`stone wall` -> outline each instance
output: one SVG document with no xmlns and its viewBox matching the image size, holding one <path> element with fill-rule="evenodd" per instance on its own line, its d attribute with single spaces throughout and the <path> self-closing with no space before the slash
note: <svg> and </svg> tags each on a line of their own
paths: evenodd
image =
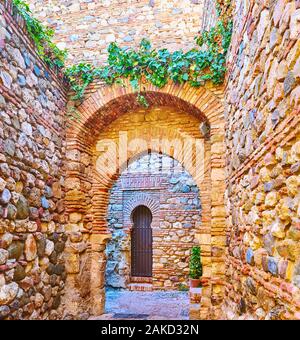
<svg viewBox="0 0 300 340">
<path fill-rule="evenodd" d="M 225 104 L 227 156 L 227 243 L 225 256 L 224 162 L 223 88 L 208 86 L 194 90 L 185 85 L 170 84 L 158 91 L 148 84 L 142 84 L 151 108 L 146 110 L 139 106 L 129 84 L 122 88 L 114 86 L 107 88 L 95 83 L 89 90 L 89 97 L 78 107 L 82 120 L 72 122 L 67 141 L 66 170 L 62 166 L 64 155 L 64 131 L 63 117 L 66 97 L 60 75 L 48 69 L 38 57 L 24 29 L 24 22 L 12 20 L 9 1 L 1 2 L 0 9 L 0 269 L 0 318 L 61 318 L 60 302 L 67 275 L 67 287 L 64 297 L 64 310 L 76 315 L 86 311 L 95 315 L 103 313 L 104 298 L 105 244 L 110 235 L 106 221 L 110 187 L 119 174 L 96 173 L 95 160 L 100 154 L 97 142 L 107 138 L 118 139 L 120 130 L 129 132 L 129 139 L 143 137 L 146 141 L 145 151 L 149 150 L 150 138 L 157 137 L 160 143 L 155 151 L 165 151 L 160 137 L 178 138 L 195 137 L 204 141 L 204 181 L 196 181 L 201 194 L 202 221 L 194 235 L 203 250 L 203 274 L 208 283 L 203 288 L 202 305 L 194 307 L 194 318 L 221 318 L 220 304 L 224 301 L 223 312 L 225 318 L 300 319 L 300 194 L 300 125 L 299 106 L 300 0 L 259 1 L 255 0 L 234 0 L 234 31 L 229 57 Z M 194 45 L 193 38 L 201 26 L 204 2 L 191 0 L 177 1 L 43 1 L 31 0 L 34 12 L 56 30 L 59 45 L 70 50 L 69 63 L 83 60 L 102 63 L 109 42 L 115 41 L 124 46 L 136 46 L 142 37 L 148 37 L 157 46 L 172 49 L 188 48 Z M 212 1 L 207 0 L 205 6 L 210 7 L 203 21 L 205 28 L 216 20 Z M 200 134 L 199 126 L 206 126 L 210 123 L 210 136 Z M 64 202 L 67 206 L 67 222 L 65 230 Z M 134 148 L 129 156 L 135 156 L 139 151 Z M 68 178 L 64 185 L 63 170 Z"/>
<path fill-rule="evenodd" d="M 217 23 L 218 15 L 216 5 L 216 0 L 204 0 L 203 10 L 202 21 L 202 30 L 208 30 L 215 25 L 216 21 Z"/>
<path fill-rule="evenodd" d="M 1 114 L 1 135 L 3 148 L 0 163 L 6 164 L 1 169 L 1 204 L 3 216 L 1 223 L 1 261 L 5 262 L 1 267 L 1 318 L 59 318 L 64 312 L 80 318 L 103 313 L 106 258 L 105 253 L 106 243 L 110 236 L 106 221 L 109 191 L 119 172 L 106 173 L 104 169 L 97 172 L 96 161 L 101 151 L 97 146 L 107 136 L 114 140 L 120 130 L 129 130 L 129 139 L 144 138 L 145 144 L 140 145 L 141 151 L 167 152 L 182 163 L 185 156 L 191 163 L 194 159 L 194 152 L 181 153 L 179 144 L 183 141 L 195 138 L 203 142 L 204 152 L 202 165 L 192 175 L 201 191 L 202 219 L 195 236 L 203 251 L 203 274 L 205 278 L 201 308 L 197 303 L 194 307 L 194 317 L 199 318 L 218 317 L 224 290 L 225 214 L 223 196 L 225 186 L 224 151 L 223 88 L 209 84 L 197 89 L 185 84 L 170 83 L 158 91 L 150 84 L 142 84 L 149 106 L 148 110 L 139 105 L 129 83 L 125 80 L 124 87 L 93 84 L 84 102 L 77 107 L 82 119 L 70 122 L 70 128 L 65 130 L 62 117 L 66 99 L 64 91 L 65 86 L 59 79 L 63 76 L 48 69 L 35 54 L 32 42 L 28 38 L 19 17 L 17 25 L 10 16 L 10 7 L 1 8 L 0 46 L 1 52 Z M 180 10 L 174 9 L 166 20 L 171 27 L 175 23 L 175 40 L 166 37 L 174 36 L 174 30 L 169 34 L 162 30 L 154 37 L 160 47 L 179 48 L 193 44 L 193 39 L 185 39 L 188 35 L 192 38 L 199 26 L 191 22 L 190 33 L 183 33 L 176 25 L 181 25 L 182 20 L 192 20 L 193 14 L 184 15 L 191 5 L 199 20 L 197 11 L 202 5 L 188 0 Z M 168 151 L 164 142 L 168 138 L 177 138 L 177 142 Z M 129 151 L 129 158 L 140 153 L 137 147 Z M 66 154 L 64 154 L 64 133 L 67 132 Z M 170 1 L 163 1 L 163 6 L 172 6 Z M 96 31 L 90 27 L 83 27 L 85 31 Z M 150 1 L 150 11 L 157 2 Z M 154 137 L 159 142 L 155 145 L 151 144 Z M 61 309 L 56 310 L 62 297 Z M 52 11 L 57 11 L 59 7 L 53 6 Z M 60 13 L 61 17 L 66 18 L 66 13 Z M 142 19 L 134 16 L 135 22 Z M 119 12 L 114 6 L 113 13 Z M 80 59 L 80 51 L 75 60 Z M 64 216 L 64 203 L 67 208 Z M 64 159 L 66 167 L 61 166 Z M 92 2 L 85 2 L 84 7 Z M 93 53 L 89 60 L 95 58 Z M 66 176 L 65 183 L 62 174 Z M 3 4 L 10 4 L 9 0 Z"/>
<path fill-rule="evenodd" d="M 193 179 L 178 162 L 167 156 L 152 153 L 132 162 L 122 174 L 111 190 L 108 212 L 108 225 L 113 236 L 107 247 L 107 258 L 106 285 L 126 289 L 131 281 L 131 232 L 133 227 L 131 219 L 131 215 L 136 206 L 145 204 L 150 206 L 153 219 L 151 227 L 153 234 L 153 273 L 152 280 L 154 289 L 177 289 L 188 285 L 189 257 L 190 249 L 196 244 L 195 233 L 201 222 L 201 207 L 198 188 Z M 143 178 L 142 186 L 140 182 Z"/>
<path fill-rule="evenodd" d="M 64 130 L 63 117 L 66 98 L 63 85 L 57 74 L 45 66 L 34 51 L 32 43 L 27 37 L 23 20 L 12 18 L 8 0 L 0 4 L 1 39 L 0 44 L 0 319 L 55 319 L 61 316 L 60 302 L 66 276 L 62 255 L 66 239 L 64 232 L 63 176 L 62 165 L 64 154 Z"/>
<path fill-rule="evenodd" d="M 69 52 L 69 63 L 76 63 L 83 61 L 89 61 L 98 64 L 104 61 L 108 45 L 112 42 L 116 42 L 122 46 L 134 47 L 138 45 L 142 38 L 148 38 L 157 47 L 173 50 L 182 49 L 188 49 L 195 46 L 194 37 L 200 29 L 203 6 L 203 0 L 110 0 L 101 1 L 95 0 L 73 0 L 69 1 L 57 0 L 30 0 L 31 8 L 36 16 L 46 24 L 55 29 L 55 38 L 61 48 L 67 48 Z"/>
<path fill-rule="evenodd" d="M 236 317 L 266 319 L 300 319 L 300 246 L 300 197 L 299 193 L 300 177 L 300 140 L 299 119 L 300 39 L 300 2 L 284 0 L 272 1 L 255 1 L 243 0 L 234 2 L 236 6 L 234 16 L 234 34 L 230 57 L 230 64 L 228 76 L 226 108 L 227 128 L 226 132 L 228 181 L 227 196 L 228 229 L 227 236 L 227 269 L 226 310 L 228 319 Z"/>
</svg>

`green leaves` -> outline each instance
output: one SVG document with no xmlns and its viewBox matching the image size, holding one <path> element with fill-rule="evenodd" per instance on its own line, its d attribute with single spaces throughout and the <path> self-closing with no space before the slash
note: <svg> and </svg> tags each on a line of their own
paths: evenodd
<svg viewBox="0 0 300 340">
<path fill-rule="evenodd" d="M 176 83 L 182 83 L 187 82 L 194 87 L 198 87 L 202 85 L 207 81 L 211 81 L 215 84 L 219 84 L 223 82 L 226 70 L 226 55 L 230 44 L 232 29 L 232 24 L 225 25 L 221 20 L 214 26 L 209 31 L 205 31 L 195 39 L 200 49 L 195 48 L 185 53 L 181 50 L 172 53 L 165 49 L 156 50 L 152 48 L 151 43 L 143 38 L 137 50 L 121 48 L 115 43 L 111 43 L 108 48 L 108 54 L 107 65 L 103 67 L 95 68 L 90 64 L 83 63 L 67 68 L 66 73 L 69 78 L 72 88 L 76 92 L 75 99 L 82 99 L 84 94 L 86 87 L 96 79 L 101 80 L 108 84 L 119 83 L 123 84 L 121 79 L 128 78 L 133 89 L 137 94 L 138 102 L 147 107 L 146 99 L 140 92 L 140 82 L 142 78 L 159 88 L 164 87 L 170 79 Z"/>
<path fill-rule="evenodd" d="M 215 85 L 223 82 L 226 70 L 226 56 L 230 44 L 232 32 L 232 22 L 227 20 L 225 25 L 222 17 L 215 26 L 194 38 L 198 47 L 186 52 L 180 50 L 172 53 L 165 49 L 153 49 L 150 42 L 143 38 L 137 50 L 122 48 L 115 43 L 111 43 L 108 48 L 108 54 L 107 65 L 95 68 L 91 64 L 83 63 L 67 68 L 65 72 L 75 93 L 74 99 L 83 100 L 85 90 L 96 78 L 110 85 L 117 83 L 123 85 L 123 79 L 128 78 L 133 89 L 137 94 L 137 98 L 141 105 L 148 106 L 146 99 L 140 92 L 140 80 L 146 80 L 159 88 L 164 87 L 170 80 L 176 83 L 188 82 L 192 87 L 198 87 L 211 80 Z M 24 18 L 29 34 L 34 41 L 38 52 L 41 57 L 48 65 L 63 68 L 67 55 L 66 50 L 60 50 L 52 41 L 54 31 L 43 26 L 41 22 L 33 17 L 28 4 L 21 0 L 12 0 L 18 14 Z M 230 0 L 225 0 L 226 10 L 230 5 Z"/>
<path fill-rule="evenodd" d="M 138 101 L 143 105 L 147 106 L 146 98 L 140 93 L 140 82 L 142 78 L 159 88 L 164 87 L 170 80 L 176 83 L 188 82 L 191 86 L 196 87 L 203 85 L 207 81 L 212 81 L 215 85 L 223 82 L 226 70 L 226 56 L 231 41 L 232 29 L 232 21 L 224 20 L 223 14 L 216 25 L 195 38 L 198 49 L 194 48 L 186 53 L 181 50 L 172 53 L 165 49 L 156 50 L 152 48 L 151 43 L 143 38 L 137 50 L 121 48 L 115 43 L 111 43 L 108 48 L 108 54 L 107 65 L 96 68 L 86 62 L 67 68 L 65 72 L 75 93 L 74 99 L 83 100 L 85 90 L 96 78 L 110 85 L 117 83 L 123 85 L 123 79 L 128 78 L 133 89 L 137 94 Z M 54 31 L 43 26 L 41 22 L 33 17 L 28 4 L 21 0 L 12 0 L 17 13 L 24 18 L 29 35 L 35 43 L 38 52 L 41 57 L 48 65 L 63 68 L 67 55 L 67 51 L 59 49 L 52 41 Z M 224 0 L 224 13 L 230 8 L 230 0 Z M 217 10 L 221 13 L 221 1 L 217 1 Z"/>
<path fill-rule="evenodd" d="M 108 54 L 107 65 L 99 68 L 94 68 L 89 64 L 78 64 L 67 69 L 66 73 L 70 80 L 71 85 L 76 94 L 74 99 L 82 99 L 84 94 L 85 88 L 96 79 L 101 80 L 108 84 L 117 83 L 123 85 L 123 79 L 128 78 L 133 89 L 137 94 L 137 99 L 140 104 L 144 106 L 148 106 L 146 99 L 140 92 L 140 82 L 142 79 L 147 81 L 159 88 L 164 87 L 170 80 L 176 83 L 183 83 L 187 82 L 194 87 L 198 87 L 202 85 L 207 81 L 211 81 L 215 84 L 221 84 L 224 80 L 226 69 L 226 57 L 231 40 L 232 30 L 232 22 L 227 20 L 225 25 L 223 17 L 209 30 L 194 38 L 199 48 L 194 48 L 189 51 L 185 52 L 181 50 L 171 53 L 166 49 L 153 49 L 150 42 L 145 39 L 142 40 L 137 50 L 122 48 L 115 43 L 111 43 L 108 48 Z M 230 6 L 230 1 L 226 0 L 226 7 Z"/>
<path fill-rule="evenodd" d="M 140 50 L 143 51 L 150 51 L 151 47 L 151 44 L 147 39 L 143 38 L 140 44 Z"/>
<path fill-rule="evenodd" d="M 199 246 L 195 246 L 191 249 L 191 253 L 189 267 L 190 271 L 189 274 L 190 278 L 195 279 L 200 279 L 202 275 L 202 271 L 201 254 L 201 249 Z"/>
<path fill-rule="evenodd" d="M 36 46 L 37 51 L 41 58 L 51 67 L 55 66 L 59 68 L 63 68 L 67 55 L 67 50 L 61 50 L 53 43 L 52 39 L 54 34 L 53 30 L 46 27 L 38 20 L 34 18 L 28 4 L 21 0 L 12 0 L 14 7 L 15 12 L 21 16 L 25 20 L 27 30 L 29 35 L 33 40 Z"/>
<path fill-rule="evenodd" d="M 137 78 L 135 79 L 130 80 L 130 83 L 132 87 L 135 91 L 138 91 L 139 85 L 139 81 Z"/>
</svg>

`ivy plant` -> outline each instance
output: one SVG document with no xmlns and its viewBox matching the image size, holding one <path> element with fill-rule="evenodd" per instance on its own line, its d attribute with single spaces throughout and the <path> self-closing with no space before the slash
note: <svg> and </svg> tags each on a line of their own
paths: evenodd
<svg viewBox="0 0 300 340">
<path fill-rule="evenodd" d="M 179 50 L 171 53 L 166 49 L 154 49 L 149 41 L 145 39 L 142 40 L 137 50 L 122 48 L 115 43 L 109 44 L 107 63 L 103 66 L 94 68 L 91 64 L 83 63 L 66 68 L 66 73 L 70 81 L 71 87 L 75 94 L 74 99 L 79 100 L 83 98 L 85 90 L 91 82 L 97 79 L 103 81 L 107 84 L 119 83 L 122 84 L 122 79 L 129 79 L 132 87 L 138 94 L 138 99 L 142 104 L 148 105 L 140 90 L 141 79 L 147 81 L 159 88 L 164 87 L 170 79 L 175 83 L 181 84 L 187 82 L 194 87 L 198 87 L 204 84 L 205 81 L 209 80 L 216 84 L 220 84 L 223 82 L 226 70 L 226 56 L 229 46 L 231 38 L 232 26 L 231 22 L 224 25 L 223 21 L 218 21 L 218 23 L 208 31 L 203 32 L 201 35 L 195 38 L 196 43 L 196 47 L 186 52 Z"/>
<path fill-rule="evenodd" d="M 189 266 L 190 272 L 189 270 L 189 275 L 191 279 L 200 279 L 202 276 L 202 270 L 201 253 L 201 249 L 199 246 L 195 246 L 191 249 L 191 253 Z"/>
<path fill-rule="evenodd" d="M 115 43 L 109 44 L 107 62 L 104 66 L 96 67 L 88 63 L 80 63 L 65 69 L 65 73 L 69 79 L 71 87 L 75 94 L 74 100 L 82 100 L 86 89 L 92 82 L 98 79 L 110 85 L 117 83 L 122 85 L 124 79 L 129 79 L 131 86 L 137 94 L 138 101 L 145 106 L 149 105 L 140 90 L 141 81 L 147 81 L 159 88 L 164 87 L 170 80 L 179 84 L 187 82 L 194 87 L 199 87 L 209 80 L 218 85 L 223 82 L 226 70 L 226 56 L 230 43 L 232 31 L 232 23 L 228 14 L 230 7 L 231 0 L 216 0 L 217 9 L 219 16 L 219 20 L 216 25 L 195 38 L 196 47 L 188 51 L 179 50 L 171 53 L 166 49 L 153 49 L 149 40 L 143 39 L 137 50 L 122 48 Z M 53 41 L 54 31 L 46 27 L 38 20 L 34 18 L 28 5 L 22 0 L 12 0 L 15 12 L 21 16 L 25 21 L 28 33 L 33 40 L 40 56 L 48 65 L 63 68 L 67 55 L 66 50 L 60 50 Z"/>
<path fill-rule="evenodd" d="M 14 13 L 20 15 L 24 19 L 28 33 L 34 42 L 38 53 L 43 60 L 51 67 L 55 66 L 59 68 L 64 68 L 65 62 L 67 55 L 67 51 L 59 49 L 52 39 L 53 39 L 54 31 L 51 29 L 46 27 L 38 20 L 34 18 L 28 4 L 21 0 L 12 0 Z"/>
</svg>

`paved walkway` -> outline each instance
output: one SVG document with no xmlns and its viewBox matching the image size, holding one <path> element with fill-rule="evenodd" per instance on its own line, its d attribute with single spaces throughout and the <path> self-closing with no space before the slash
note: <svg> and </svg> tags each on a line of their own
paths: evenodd
<svg viewBox="0 0 300 340">
<path fill-rule="evenodd" d="M 100 317 L 92 318 L 98 320 L 179 320 L 189 320 L 189 299 L 188 292 L 172 291 L 164 292 L 160 291 L 142 292 L 135 292 L 123 290 L 116 290 L 108 289 L 106 295 L 106 313 Z"/>
</svg>

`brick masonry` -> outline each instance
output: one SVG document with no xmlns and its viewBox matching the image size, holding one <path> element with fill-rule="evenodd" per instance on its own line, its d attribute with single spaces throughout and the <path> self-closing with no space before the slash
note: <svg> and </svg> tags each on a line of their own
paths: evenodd
<svg viewBox="0 0 300 340">
<path fill-rule="evenodd" d="M 191 175 L 176 161 L 168 156 L 151 153 L 132 162 L 122 174 L 111 190 L 108 211 L 108 225 L 113 236 L 107 247 L 107 256 L 106 285 L 121 288 L 127 288 L 131 281 L 131 234 L 133 227 L 132 214 L 135 208 L 141 205 L 147 206 L 152 214 L 152 220 L 153 274 L 152 279 L 153 289 L 177 290 L 181 287 L 188 287 L 189 256 L 192 246 L 196 245 L 195 234 L 201 225 L 201 206 L 198 188 Z"/>
<path fill-rule="evenodd" d="M 5 13 L 0 22 L 8 21 L 15 29 L 14 33 L 24 40 L 26 48 L 32 53 L 30 66 L 26 66 L 27 59 L 15 50 L 4 51 L 2 58 L 9 75 L 2 73 L 2 94 L 7 113 L 6 98 L 14 103 L 18 97 L 19 107 L 34 106 L 28 118 L 30 124 L 23 124 L 26 134 L 43 134 L 44 129 L 36 127 L 34 112 L 39 112 L 38 118 L 44 127 L 51 130 L 52 134 L 46 132 L 41 142 L 48 146 L 52 157 L 42 148 L 35 158 L 35 163 L 41 164 L 47 185 L 52 184 L 53 195 L 48 187 L 44 198 L 42 182 L 27 185 L 36 191 L 38 208 L 42 204 L 47 213 L 47 219 L 41 222 L 41 231 L 50 234 L 47 251 L 52 257 L 41 260 L 39 272 L 46 282 L 37 286 L 48 285 L 48 275 L 53 289 L 47 291 L 47 297 L 40 312 L 32 312 L 32 302 L 23 318 L 84 318 L 89 314 L 99 315 L 103 312 L 106 259 L 106 244 L 111 237 L 107 222 L 107 209 L 109 202 L 109 191 L 129 159 L 146 151 L 161 152 L 175 158 L 181 163 L 195 164 L 195 154 L 191 152 L 183 153 L 182 146 L 195 138 L 201 141 L 204 153 L 202 163 L 186 168 L 192 175 L 200 191 L 203 217 L 195 238 L 201 245 L 203 254 L 204 276 L 207 283 L 203 289 L 201 310 L 197 310 L 195 317 L 208 317 L 213 314 L 217 316 L 220 310 L 224 288 L 225 269 L 223 265 L 225 248 L 225 213 L 223 197 L 225 172 L 224 151 L 223 88 L 210 85 L 195 90 L 186 85 L 169 84 L 160 91 L 147 83 L 141 85 L 150 106 L 148 110 L 142 109 L 138 103 L 130 85 L 106 87 L 101 84 L 94 84 L 89 88 L 85 101 L 77 108 L 82 118 L 75 121 L 65 130 L 61 118 L 65 111 L 65 85 L 56 79 L 63 77 L 50 71 L 32 51 L 32 42 L 27 38 L 22 19 L 9 17 L 10 1 L 5 1 Z M 132 143 L 128 154 L 117 164 L 121 168 L 106 169 L 97 167 L 105 136 L 113 140 L 120 131 L 127 132 Z M 3 318 L 19 318 L 23 310 L 19 309 L 14 313 L 9 309 L 17 304 L 18 283 L 7 287 L 11 280 L 8 275 L 0 282 L 9 299 L 2 302 Z M 27 250 L 34 250 L 28 258 L 33 265 L 38 263 L 35 247 L 36 239 L 41 235 L 33 233 L 27 242 Z M 11 155 L 16 147 L 31 157 L 22 141 L 6 143 L 7 153 Z M 22 87 L 24 79 L 16 75 L 23 67 L 23 58 L 25 62 L 25 84 L 21 91 L 14 85 L 14 95 L 9 91 L 12 83 L 18 79 L 18 86 Z M 52 243 L 64 243 L 63 253 L 57 253 L 62 246 L 55 248 L 57 258 L 52 255 Z M 14 34 L 11 38 L 9 29 L 5 29 L 5 44 L 16 39 Z M 34 282 L 30 271 L 31 265 L 21 261 L 26 268 L 30 282 Z M 5 176 L 2 190 L 3 200 L 8 199 Z M 135 138 L 143 138 L 145 142 L 139 149 Z M 56 288 L 54 278 L 59 282 L 61 272 L 64 281 Z M 209 123 L 211 132 L 202 135 L 199 131 L 205 131 Z M 108 160 L 113 160 L 114 153 L 107 152 Z M 171 148 L 165 140 L 176 140 Z M 22 161 L 19 165 L 23 168 L 29 161 Z M 64 149 L 64 134 L 66 130 L 66 149 Z M 7 253 L 2 251 L 5 262 Z M 13 231 L 13 239 L 19 235 Z M 20 66 L 16 68 L 13 58 Z M 28 85 L 32 91 L 25 90 Z M 11 130 L 5 126 L 6 133 Z M 37 184 L 41 191 L 35 190 Z M 64 168 L 60 162 L 64 159 Z M 66 215 L 62 214 L 66 206 Z M 46 82 L 51 78 L 51 85 Z M 45 75 L 46 79 L 38 80 Z M 36 136 L 35 142 L 40 143 Z M 32 295 L 35 290 L 29 290 Z M 7 124 L 11 124 L 7 117 Z"/>
<path fill-rule="evenodd" d="M 156 92 L 150 88 L 145 90 L 151 109 L 146 110 L 139 107 L 132 111 L 136 105 L 136 97 L 131 95 L 131 86 L 122 88 L 118 87 L 97 89 L 78 109 L 85 113 L 80 121 L 76 121 L 68 133 L 68 144 L 67 157 L 73 161 L 69 163 L 67 174 L 67 186 L 71 188 L 66 193 L 67 210 L 70 214 L 70 219 L 74 219 L 85 229 L 92 228 L 94 234 L 102 240 L 110 237 L 107 233 L 106 211 L 109 198 L 109 191 L 118 176 L 118 169 L 95 171 L 96 163 L 104 148 L 100 141 L 114 140 L 117 146 L 119 142 L 119 131 L 128 132 L 128 143 L 131 147 L 127 156 L 129 158 L 147 150 L 171 154 L 167 144 L 163 143 L 164 139 L 184 142 L 187 137 L 203 139 L 205 155 L 204 164 L 204 178 L 194 176 L 203 198 L 201 202 L 204 216 L 197 238 L 202 246 L 204 267 L 204 275 L 209 278 L 214 277 L 204 289 L 203 306 L 206 313 L 210 310 L 211 290 L 216 286 L 216 294 L 221 292 L 223 272 L 212 264 L 220 259 L 225 248 L 224 226 L 225 220 L 225 212 L 221 193 L 224 189 L 222 152 L 223 138 L 220 132 L 222 128 L 222 121 L 218 116 L 218 108 L 221 108 L 218 89 L 212 89 L 217 95 L 207 89 L 192 90 L 187 87 L 178 87 L 174 85 L 169 85 L 160 92 Z M 202 105 L 206 106 L 211 123 L 212 142 L 201 135 L 199 125 L 205 118 L 199 109 Z M 171 156 L 184 163 L 182 150 L 175 143 Z M 84 176 L 80 171 L 83 162 L 91 167 L 85 174 L 91 174 L 94 178 Z M 107 121 L 107 127 L 101 132 L 89 132 L 90 128 L 95 128 Z M 106 156 L 114 164 L 115 151 L 111 149 Z M 207 94 L 201 98 L 206 101 L 197 101 L 197 91 Z M 98 140 L 95 145 L 87 143 L 89 136 L 93 136 L 93 140 Z M 122 116 L 110 123 L 111 116 L 116 113 Z M 98 107 L 103 109 L 102 121 L 97 122 L 101 116 L 98 112 Z M 99 277 L 99 282 L 104 288 L 104 278 Z M 185 103 L 185 95 L 193 105 Z M 195 171 L 200 175 L 203 171 L 201 167 Z M 136 143 L 136 138 L 142 139 L 143 143 Z M 211 254 L 211 246 L 215 250 L 213 258 Z M 101 313 L 99 302 L 95 308 Z M 128 108 L 132 109 L 127 113 L 121 113 Z M 157 139 L 156 145 L 152 145 L 153 139 Z M 74 281 L 77 275 L 79 267 L 74 274 Z M 78 228 L 78 223 L 69 227 Z M 213 176 L 213 187 L 209 176 Z M 171 106 L 157 106 L 166 103 Z M 91 291 L 92 295 L 99 291 L 99 287 L 95 292 Z M 89 204 L 85 204 L 89 202 L 89 197 L 93 197 Z M 123 90 L 129 91 L 127 96 Z M 104 104 L 107 99 L 110 104 Z M 211 218 L 211 206 L 213 215 Z M 190 154 L 191 159 L 195 156 Z M 214 159 L 211 164 L 210 158 Z M 98 256 L 103 257 L 100 252 Z"/>
<path fill-rule="evenodd" d="M 118 170 L 96 173 L 97 141 L 100 137 L 99 132 L 107 127 L 119 117 L 130 112 L 133 118 L 140 109 L 128 83 L 122 88 L 115 86 L 109 88 L 99 84 L 93 84 L 88 90 L 86 100 L 77 108 L 81 115 L 81 122 L 75 122 L 67 132 L 66 205 L 69 223 L 65 228 L 72 233 L 82 232 L 91 246 L 74 253 L 74 244 L 67 248 L 66 265 L 68 274 L 66 294 L 64 300 L 69 307 L 70 314 L 80 314 L 80 310 L 88 310 L 95 315 L 103 311 L 104 295 L 105 244 L 110 237 L 106 221 L 109 191 L 118 176 Z M 135 46 L 143 36 L 150 38 L 157 47 L 166 47 L 172 50 L 181 48 L 186 49 L 194 46 L 194 37 L 201 26 L 202 1 L 183 1 L 179 2 L 163 1 L 134 1 L 122 2 L 122 11 L 117 1 L 107 1 L 101 4 L 91 1 L 72 3 L 65 5 L 58 2 L 56 6 L 43 2 L 43 9 L 37 1 L 32 8 L 42 20 L 46 19 L 56 30 L 61 47 L 67 46 L 70 50 L 70 62 L 82 59 L 97 64 L 105 58 L 106 48 L 109 42 L 115 41 L 124 46 Z M 188 87 L 170 84 L 160 91 L 148 84 L 143 84 L 142 88 L 145 93 L 151 108 L 173 108 L 174 112 L 181 112 L 183 116 L 196 118 L 194 130 L 198 130 L 199 124 L 211 125 L 211 139 L 205 142 L 205 179 L 200 188 L 203 199 L 203 210 L 206 216 L 196 237 L 203 249 L 204 274 L 208 279 L 207 287 L 203 288 L 202 317 L 208 316 L 211 312 L 211 296 L 214 295 L 214 309 L 219 311 L 224 287 L 224 266 L 216 264 L 223 261 L 225 242 L 224 226 L 225 218 L 223 197 L 224 187 L 224 122 L 222 116 L 222 88 L 209 85 L 205 88 L 196 90 Z M 191 135 L 191 131 L 170 131 L 168 124 L 162 130 L 154 120 L 153 125 L 146 135 L 149 150 L 169 152 L 163 144 L 153 149 L 149 139 L 161 136 L 182 140 L 184 134 Z M 170 156 L 178 156 L 179 163 L 185 161 L 175 145 Z M 141 128 L 136 131 L 135 137 L 145 137 L 145 131 Z M 146 25 L 136 25 L 141 19 Z M 133 121 L 136 126 L 143 125 L 138 121 Z M 70 23 L 60 21 L 62 16 Z M 197 170 L 200 175 L 203 171 L 203 167 Z M 131 41 L 126 41 L 128 34 Z M 73 36 L 74 30 L 78 36 Z M 79 281 L 81 288 L 77 289 Z M 138 34 L 137 29 L 143 30 Z"/>
<path fill-rule="evenodd" d="M 111 189 L 129 160 L 146 152 L 161 152 L 178 160 L 182 165 L 185 161 L 180 146 L 190 136 L 204 142 L 204 167 L 188 168 L 199 189 L 202 209 L 201 223 L 194 236 L 202 248 L 205 284 L 202 291 L 201 306 L 197 297 L 192 305 L 192 318 L 300 319 L 299 280 L 299 92 L 299 1 L 280 0 L 274 1 L 234 0 L 234 33 L 228 60 L 228 74 L 225 87 L 216 87 L 208 84 L 198 89 L 171 83 L 159 90 L 147 83 L 140 85 L 151 107 L 146 110 L 139 106 L 129 84 L 108 87 L 98 83 L 90 86 L 85 101 L 78 106 L 81 119 L 65 129 L 63 119 L 66 101 L 65 86 L 56 73 L 48 69 L 38 58 L 19 18 L 12 18 L 9 6 L 4 8 L 1 1 L 0 50 L 1 54 L 0 93 L 1 120 L 0 131 L 1 200 L 0 243 L 0 318 L 59 318 L 64 316 L 81 318 L 102 313 L 105 299 L 106 244 L 111 238 L 107 217 Z M 94 1 L 65 4 L 49 2 L 35 2 L 35 10 L 57 30 L 59 41 L 71 50 L 69 62 L 82 59 L 97 63 L 104 59 L 107 42 L 115 40 L 123 46 L 137 44 L 144 33 L 131 31 L 137 22 L 143 21 L 142 29 L 157 47 L 190 48 L 197 29 L 213 23 L 216 14 L 211 1 L 205 1 L 205 10 L 201 1 L 176 2 L 156 1 L 131 2 L 104 1 L 101 5 Z M 104 145 L 103 140 L 115 141 L 118 150 L 120 132 L 126 132 L 131 145 L 126 156 L 116 153 L 109 143 Z M 99 156 L 104 154 L 110 167 L 98 167 Z M 162 138 L 177 139 L 170 151 Z M 210 125 L 210 133 L 202 135 L 200 131 Z M 201 10 L 212 14 L 201 19 Z M 187 158 L 193 163 L 194 156 L 191 152 Z M 136 143 L 136 138 L 144 139 L 144 144 Z M 198 176 L 204 169 L 204 181 Z M 77 37 L 69 32 L 78 31 Z M 153 144 L 154 137 L 159 143 Z"/>
</svg>

